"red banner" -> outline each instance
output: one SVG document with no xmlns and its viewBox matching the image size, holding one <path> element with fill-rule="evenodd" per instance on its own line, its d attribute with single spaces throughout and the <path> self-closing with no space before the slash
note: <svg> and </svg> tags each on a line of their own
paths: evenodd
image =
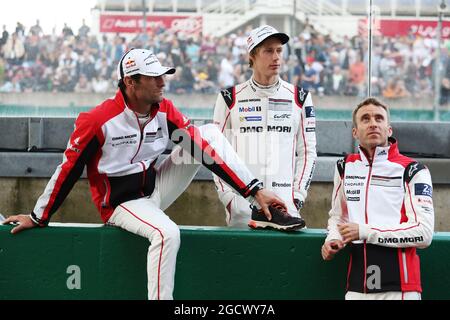
<svg viewBox="0 0 450 320">
<path fill-rule="evenodd" d="M 182 31 L 188 34 L 198 33 L 202 31 L 202 23 L 203 21 L 201 16 L 146 16 L 146 28 L 148 32 L 160 28 L 169 29 L 175 32 L 178 31 Z M 142 15 L 128 15 L 124 14 L 118 15 L 100 14 L 100 32 L 123 33 L 138 33 L 142 32 L 144 22 Z"/>
<path fill-rule="evenodd" d="M 437 21 L 421 20 L 390 20 L 376 19 L 374 25 L 374 35 L 390 37 L 405 36 L 411 33 L 426 38 L 435 38 L 437 31 Z M 442 38 L 446 39 L 450 39 L 450 21 L 442 21 Z M 362 35 L 367 35 L 367 19 L 361 19 L 359 22 L 359 33 Z"/>
</svg>

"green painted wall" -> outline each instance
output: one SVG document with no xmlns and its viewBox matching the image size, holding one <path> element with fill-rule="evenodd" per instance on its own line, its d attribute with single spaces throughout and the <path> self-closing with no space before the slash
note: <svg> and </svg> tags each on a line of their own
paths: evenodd
<svg viewBox="0 0 450 320">
<path fill-rule="evenodd" d="M 347 254 L 343 252 L 330 262 L 321 261 L 320 250 L 325 234 L 323 229 L 310 229 L 289 233 L 283 233 L 272 231 L 234 230 L 217 227 L 181 227 L 182 242 L 178 258 L 174 299 L 342 299 L 344 294 Z M 96 225 L 92 227 L 68 226 L 53 226 L 43 229 L 34 229 L 15 235 L 9 234 L 11 226 L 0 226 L 0 299 L 146 299 L 146 265 L 147 240 L 116 228 Z M 418 251 L 421 256 L 424 299 L 450 299 L 450 278 L 448 274 L 450 267 L 450 233 L 436 233 L 433 243 L 428 249 Z M 80 267 L 80 289 L 68 290 L 67 283 L 71 284 L 75 273 L 66 271 L 73 265 Z"/>
</svg>

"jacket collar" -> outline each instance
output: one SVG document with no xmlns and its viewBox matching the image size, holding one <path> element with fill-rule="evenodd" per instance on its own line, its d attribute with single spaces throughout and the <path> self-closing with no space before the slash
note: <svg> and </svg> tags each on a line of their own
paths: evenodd
<svg viewBox="0 0 450 320">
<path fill-rule="evenodd" d="M 383 162 L 393 158 L 397 156 L 399 153 L 397 140 L 393 137 L 389 137 L 388 139 L 388 143 L 389 145 L 385 147 L 378 146 L 375 150 L 372 162 L 372 164 Z M 367 153 L 365 149 L 360 146 L 359 147 L 359 152 L 362 162 L 367 165 L 371 163 L 370 162 L 367 156 Z"/>
<path fill-rule="evenodd" d="M 114 100 L 119 107 L 124 110 L 124 112 L 128 115 L 133 116 L 134 119 L 136 116 L 135 112 L 127 106 L 124 96 L 121 91 L 122 90 L 118 89 L 114 98 Z M 157 103 L 153 106 L 156 108 L 152 108 L 150 117 L 153 118 L 156 114 L 159 109 L 159 104 Z"/>
<path fill-rule="evenodd" d="M 279 89 L 281 85 L 281 78 L 279 77 L 277 82 L 273 85 L 266 87 L 261 87 L 263 86 L 257 84 L 252 76 L 248 81 L 249 84 L 252 90 L 257 96 L 262 97 L 268 97 L 274 95 Z"/>
</svg>

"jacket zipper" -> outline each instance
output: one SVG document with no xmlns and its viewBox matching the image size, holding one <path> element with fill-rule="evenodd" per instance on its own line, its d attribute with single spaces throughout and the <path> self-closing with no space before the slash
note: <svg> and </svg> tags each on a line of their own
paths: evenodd
<svg viewBox="0 0 450 320">
<path fill-rule="evenodd" d="M 133 157 L 130 162 L 131 163 L 133 163 L 133 161 L 139 152 L 142 144 L 143 138 L 143 133 L 146 125 L 151 122 L 151 119 L 150 119 L 141 127 L 139 120 L 137 117 L 137 115 L 133 112 L 134 115 L 136 119 L 138 126 L 140 134 L 139 144 L 138 149 Z"/>
<path fill-rule="evenodd" d="M 368 214 L 367 210 L 368 206 L 368 194 L 371 177 L 373 161 L 373 158 L 371 162 L 365 153 L 367 160 L 368 158 L 369 166 L 369 170 L 366 188 L 365 199 L 365 223 L 368 224 Z M 364 249 L 364 293 L 367 293 L 367 255 L 366 244 L 366 240 L 364 240 L 364 245 L 363 243 Z"/>
<path fill-rule="evenodd" d="M 143 196 L 145 195 L 144 190 L 146 178 L 146 172 L 145 163 L 141 161 L 140 162 L 141 166 L 142 164 L 143 169 L 143 173 L 141 189 L 141 195 Z"/>
</svg>

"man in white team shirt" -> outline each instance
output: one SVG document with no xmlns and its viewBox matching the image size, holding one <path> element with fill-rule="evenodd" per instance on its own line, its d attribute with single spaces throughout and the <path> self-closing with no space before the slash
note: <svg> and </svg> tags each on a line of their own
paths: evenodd
<svg viewBox="0 0 450 320">
<path fill-rule="evenodd" d="M 276 219 L 270 222 L 265 219 L 263 214 L 251 209 L 247 200 L 234 194 L 216 175 L 214 179 L 219 197 L 226 209 L 226 221 L 228 226 L 242 228 L 248 226 L 255 228 L 264 228 L 269 227 L 281 230 L 299 229 L 305 226 L 305 222 L 300 216 L 299 211 L 305 201 L 314 170 L 316 157 L 315 117 L 311 93 L 284 81 L 279 76 L 282 59 L 283 45 L 289 41 L 289 36 L 266 24 L 251 31 L 247 41 L 250 66 L 253 70 L 253 75 L 248 81 L 221 91 L 217 98 L 214 113 L 214 121 L 255 176 L 262 180 L 265 186 L 273 191 L 285 201 L 288 210 L 280 222 Z"/>
</svg>

